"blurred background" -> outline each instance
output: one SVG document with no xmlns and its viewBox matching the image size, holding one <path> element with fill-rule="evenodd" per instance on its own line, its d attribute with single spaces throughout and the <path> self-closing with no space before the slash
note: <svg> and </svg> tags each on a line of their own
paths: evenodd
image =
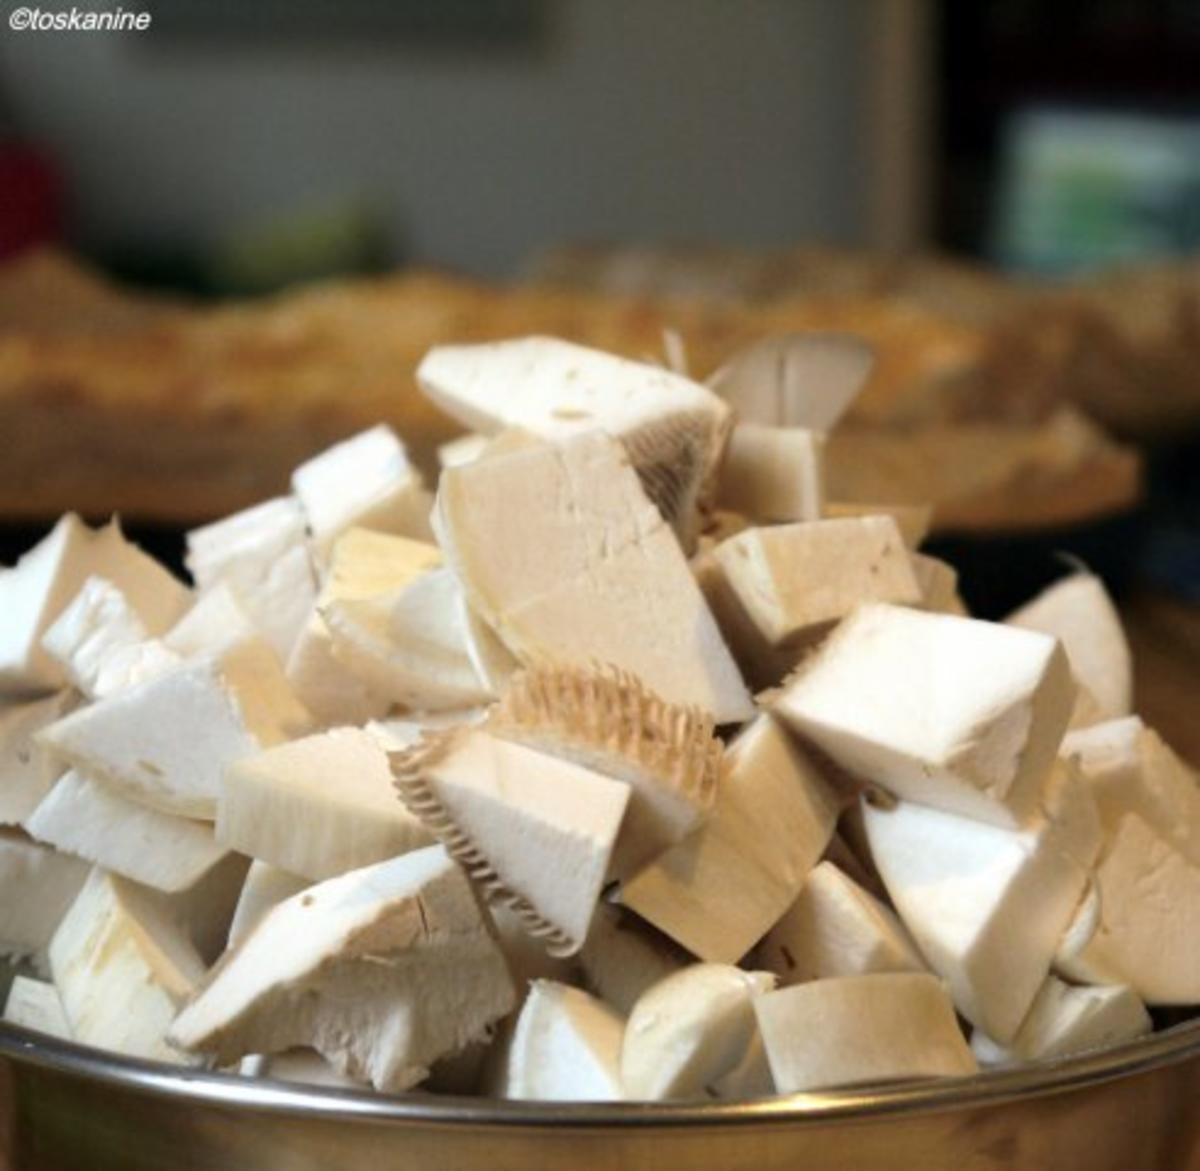
<svg viewBox="0 0 1200 1171">
<path fill-rule="evenodd" d="M 782 329 L 851 329 L 876 345 L 877 375 L 848 427 L 859 454 L 836 473 L 839 494 L 870 502 L 934 499 L 936 550 L 961 566 L 965 598 L 978 613 L 998 617 L 1064 570 L 1062 551 L 1081 557 L 1107 578 L 1128 613 L 1146 712 L 1194 760 L 1200 744 L 1188 712 L 1200 669 L 1200 265 L 1200 5 L 1174 0 L 431 0 L 127 0 L 125 11 L 151 13 L 146 31 L 0 31 L 0 508 L 9 558 L 64 507 L 123 512 L 135 532 L 171 553 L 181 527 L 277 491 L 299 457 L 382 416 L 393 420 L 423 460 L 447 432 L 413 394 L 411 366 L 436 341 L 549 331 L 646 357 L 667 327 L 681 333 L 697 377 L 709 373 L 740 344 Z"/>
</svg>

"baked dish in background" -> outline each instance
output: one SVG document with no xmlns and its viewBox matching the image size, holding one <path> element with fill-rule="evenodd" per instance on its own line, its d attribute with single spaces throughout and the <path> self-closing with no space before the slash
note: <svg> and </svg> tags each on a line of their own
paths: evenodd
<svg viewBox="0 0 1200 1171">
<path fill-rule="evenodd" d="M 844 502 L 935 502 L 935 525 L 940 531 L 1023 530 L 1073 524 L 1127 508 L 1138 496 L 1139 460 L 1056 391 L 1042 364 L 1043 333 L 1005 335 L 1007 311 L 988 310 L 994 281 L 964 269 L 918 268 L 920 294 L 867 277 L 861 261 L 840 279 L 832 262 L 806 286 L 779 276 L 754 283 L 748 264 L 711 266 L 726 274 L 720 295 L 690 279 L 614 293 L 567 288 L 563 271 L 507 289 L 425 271 L 311 286 L 263 300 L 207 307 L 122 291 L 62 254 L 43 251 L 0 268 L 0 432 L 5 438 L 5 459 L 0 462 L 0 516 L 37 521 L 85 502 L 90 515 L 118 512 L 139 520 L 188 523 L 231 511 L 285 488 L 290 469 L 310 454 L 381 419 L 408 436 L 417 460 L 430 467 L 436 446 L 456 434 L 456 427 L 418 394 L 412 376 L 420 357 L 435 344 L 545 333 L 639 358 L 661 354 L 667 329 L 680 337 L 692 376 L 705 378 L 745 345 L 769 335 L 810 331 L 852 333 L 870 342 L 877 358 L 870 381 L 828 452 L 831 496 Z"/>
</svg>

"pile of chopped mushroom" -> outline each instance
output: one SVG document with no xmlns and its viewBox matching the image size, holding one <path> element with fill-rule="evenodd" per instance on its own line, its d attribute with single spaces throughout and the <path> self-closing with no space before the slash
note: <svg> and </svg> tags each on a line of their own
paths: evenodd
<svg viewBox="0 0 1200 1171">
<path fill-rule="evenodd" d="M 731 1098 L 954 1075 L 1117 1043 L 1152 1029 L 1147 1007 L 1200 1003 L 1200 788 L 1178 756 L 1131 712 L 1130 654 L 1113 606 L 1096 577 L 1075 572 L 1001 624 L 968 618 L 950 566 L 917 551 L 930 519 L 919 507 L 825 500 L 822 444 L 869 372 L 869 355 L 850 338 L 776 338 L 735 359 L 704 386 L 682 372 L 542 338 L 435 348 L 418 372 L 422 391 L 472 433 L 443 448 L 440 481 L 430 493 L 395 433 L 378 426 L 298 467 L 289 494 L 187 534 L 188 587 L 126 540 L 115 523 L 94 531 L 69 514 L 0 581 L 0 950 L 23 961 L 4 1014 L 11 1022 L 125 1055 L 309 1083 L 560 1100 Z"/>
</svg>

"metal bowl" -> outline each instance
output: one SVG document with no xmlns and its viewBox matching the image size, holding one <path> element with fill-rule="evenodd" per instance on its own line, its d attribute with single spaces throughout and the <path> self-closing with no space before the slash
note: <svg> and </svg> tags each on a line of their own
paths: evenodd
<svg viewBox="0 0 1200 1171">
<path fill-rule="evenodd" d="M 596 1105 L 513 1102 L 420 1095 L 393 1097 L 303 1087 L 124 1059 L 10 1026 L 0 1026 L 0 1169 L 6 1153 L 13 1171 L 489 1171 L 525 1171 L 563 1167 L 576 1171 L 801 1171 L 978 1171 L 1014 1168 L 1020 1171 L 1198 1171 L 1200 1164 L 1200 1021 L 1192 1021 L 1124 1046 L 1068 1059 L 953 1081 L 933 1081 L 731 1103 Z"/>
</svg>

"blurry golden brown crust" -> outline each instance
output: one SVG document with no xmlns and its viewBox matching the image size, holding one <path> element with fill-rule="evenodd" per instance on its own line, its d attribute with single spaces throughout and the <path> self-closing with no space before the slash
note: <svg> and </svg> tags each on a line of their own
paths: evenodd
<svg viewBox="0 0 1200 1171">
<path fill-rule="evenodd" d="M 877 365 L 847 424 L 848 433 L 909 433 L 929 426 L 1009 419 L 1014 443 L 1038 443 L 1050 412 L 1044 402 L 988 393 L 979 373 L 989 363 L 1014 365 L 1013 345 L 997 354 L 988 331 L 899 296 L 884 297 L 860 274 L 819 295 L 773 297 L 755 305 L 701 298 L 610 296 L 545 286 L 503 288 L 427 272 L 318 285 L 259 301 L 208 307 L 135 296 L 116 289 L 61 256 L 40 252 L 0 269 L 0 429 L 7 451 L 0 465 L 0 515 L 40 519 L 73 507 L 100 514 L 116 509 L 143 519 L 190 522 L 219 515 L 285 488 L 291 467 L 323 446 L 380 420 L 392 423 L 428 467 L 435 448 L 458 430 L 417 391 L 412 372 L 430 345 L 538 333 L 554 335 L 639 358 L 661 355 L 664 328 L 677 329 L 686 343 L 692 374 L 702 378 L 745 344 L 778 331 L 817 330 L 857 333 L 876 347 Z M 1092 508 L 1089 481 L 1058 495 L 1085 516 Z M 943 489 L 957 519 L 970 528 L 971 509 L 993 510 L 1004 503 L 957 502 Z M 1077 477 L 1081 452 L 1053 449 L 1068 460 L 1042 479 Z M 1017 362 L 1007 381 L 1022 388 L 1035 382 Z M 983 299 L 983 278 L 957 276 Z M 1112 446 L 1094 433 L 1089 459 Z M 1024 523 L 1019 509 L 1008 517 L 1013 528 Z M 1098 503 L 1109 508 L 1114 494 L 1106 489 Z"/>
</svg>

